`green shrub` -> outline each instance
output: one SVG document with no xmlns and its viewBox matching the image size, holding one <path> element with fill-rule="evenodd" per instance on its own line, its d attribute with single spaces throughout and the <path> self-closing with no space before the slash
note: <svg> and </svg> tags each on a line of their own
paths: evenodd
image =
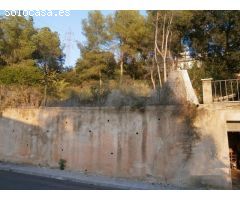
<svg viewBox="0 0 240 200">
<path fill-rule="evenodd" d="M 38 85 L 40 84 L 43 77 L 43 75 L 40 69 L 34 66 L 8 66 L 0 69 L 0 84 L 7 85 L 26 85 L 31 86 Z"/>
<path fill-rule="evenodd" d="M 68 162 L 64 159 L 60 159 L 58 165 L 59 163 L 59 168 L 60 170 L 64 170 L 66 167 L 66 162 Z"/>
</svg>

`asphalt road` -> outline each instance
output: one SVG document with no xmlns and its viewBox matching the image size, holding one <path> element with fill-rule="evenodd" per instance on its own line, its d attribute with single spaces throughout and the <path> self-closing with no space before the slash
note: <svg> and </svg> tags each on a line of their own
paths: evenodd
<svg viewBox="0 0 240 200">
<path fill-rule="evenodd" d="M 0 190 L 104 190 L 115 189 L 113 188 L 109 188 L 97 186 L 89 184 L 84 184 L 70 181 L 53 179 L 52 178 L 38 177 L 40 176 L 29 175 L 12 172 L 6 171 L 1 171 L 0 169 Z"/>
</svg>

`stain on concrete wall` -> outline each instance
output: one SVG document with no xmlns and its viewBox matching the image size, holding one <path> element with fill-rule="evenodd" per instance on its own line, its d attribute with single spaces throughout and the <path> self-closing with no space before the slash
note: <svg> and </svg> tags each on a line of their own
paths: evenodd
<svg viewBox="0 0 240 200">
<path fill-rule="evenodd" d="M 67 163 L 67 169 L 116 177 L 122 177 L 155 182 L 161 182 L 189 187 L 210 187 L 231 188 L 226 127 L 226 116 L 231 116 L 231 112 L 240 112 L 240 108 L 231 109 L 201 106 L 197 108 L 176 106 L 147 106 L 144 111 L 125 107 L 120 109 L 95 107 L 87 108 L 8 109 L 3 112 L 0 121 L 0 160 L 7 161 L 53 167 L 58 167 L 59 159 L 65 159 Z"/>
</svg>

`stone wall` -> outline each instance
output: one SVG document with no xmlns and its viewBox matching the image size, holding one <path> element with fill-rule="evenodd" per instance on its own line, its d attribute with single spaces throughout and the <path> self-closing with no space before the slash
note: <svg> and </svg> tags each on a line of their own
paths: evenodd
<svg viewBox="0 0 240 200">
<path fill-rule="evenodd" d="M 30 108 L 8 109 L 3 112 L 0 118 L 0 160 L 18 163 L 25 163 L 56 168 L 60 159 L 65 159 L 67 163 L 67 169 L 115 177 L 121 177 L 154 182 L 162 182 L 190 188 L 231 188 L 231 181 L 229 167 L 227 132 L 226 120 L 231 117 L 235 120 L 240 118 L 240 106 L 232 105 L 202 105 L 198 107 L 177 105 L 179 106 L 150 106 L 140 110 L 124 107 L 120 109 L 95 107 L 91 108 Z"/>
</svg>

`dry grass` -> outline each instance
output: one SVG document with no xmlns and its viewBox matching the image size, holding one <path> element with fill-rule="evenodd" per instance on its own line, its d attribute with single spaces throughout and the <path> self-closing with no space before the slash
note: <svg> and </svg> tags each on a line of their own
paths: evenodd
<svg viewBox="0 0 240 200">
<path fill-rule="evenodd" d="M 133 108 L 142 108 L 148 105 L 164 105 L 177 104 L 180 102 L 175 102 L 175 98 L 170 88 L 166 85 L 163 89 L 154 91 L 152 89 L 148 82 L 133 80 L 129 78 L 125 78 L 121 84 L 116 80 L 103 81 L 100 88 L 99 81 L 91 81 L 85 82 L 78 86 L 71 86 L 64 82 L 57 82 L 55 85 L 48 88 L 47 99 L 46 106 L 54 107 L 61 106 L 69 107 L 74 106 L 116 106 L 114 107 L 130 106 Z M 0 103 L 1 107 L 35 106 L 36 107 L 43 106 L 44 93 L 43 87 L 15 86 L 0 86 L 1 90 L 0 91 L 1 101 Z"/>
</svg>

